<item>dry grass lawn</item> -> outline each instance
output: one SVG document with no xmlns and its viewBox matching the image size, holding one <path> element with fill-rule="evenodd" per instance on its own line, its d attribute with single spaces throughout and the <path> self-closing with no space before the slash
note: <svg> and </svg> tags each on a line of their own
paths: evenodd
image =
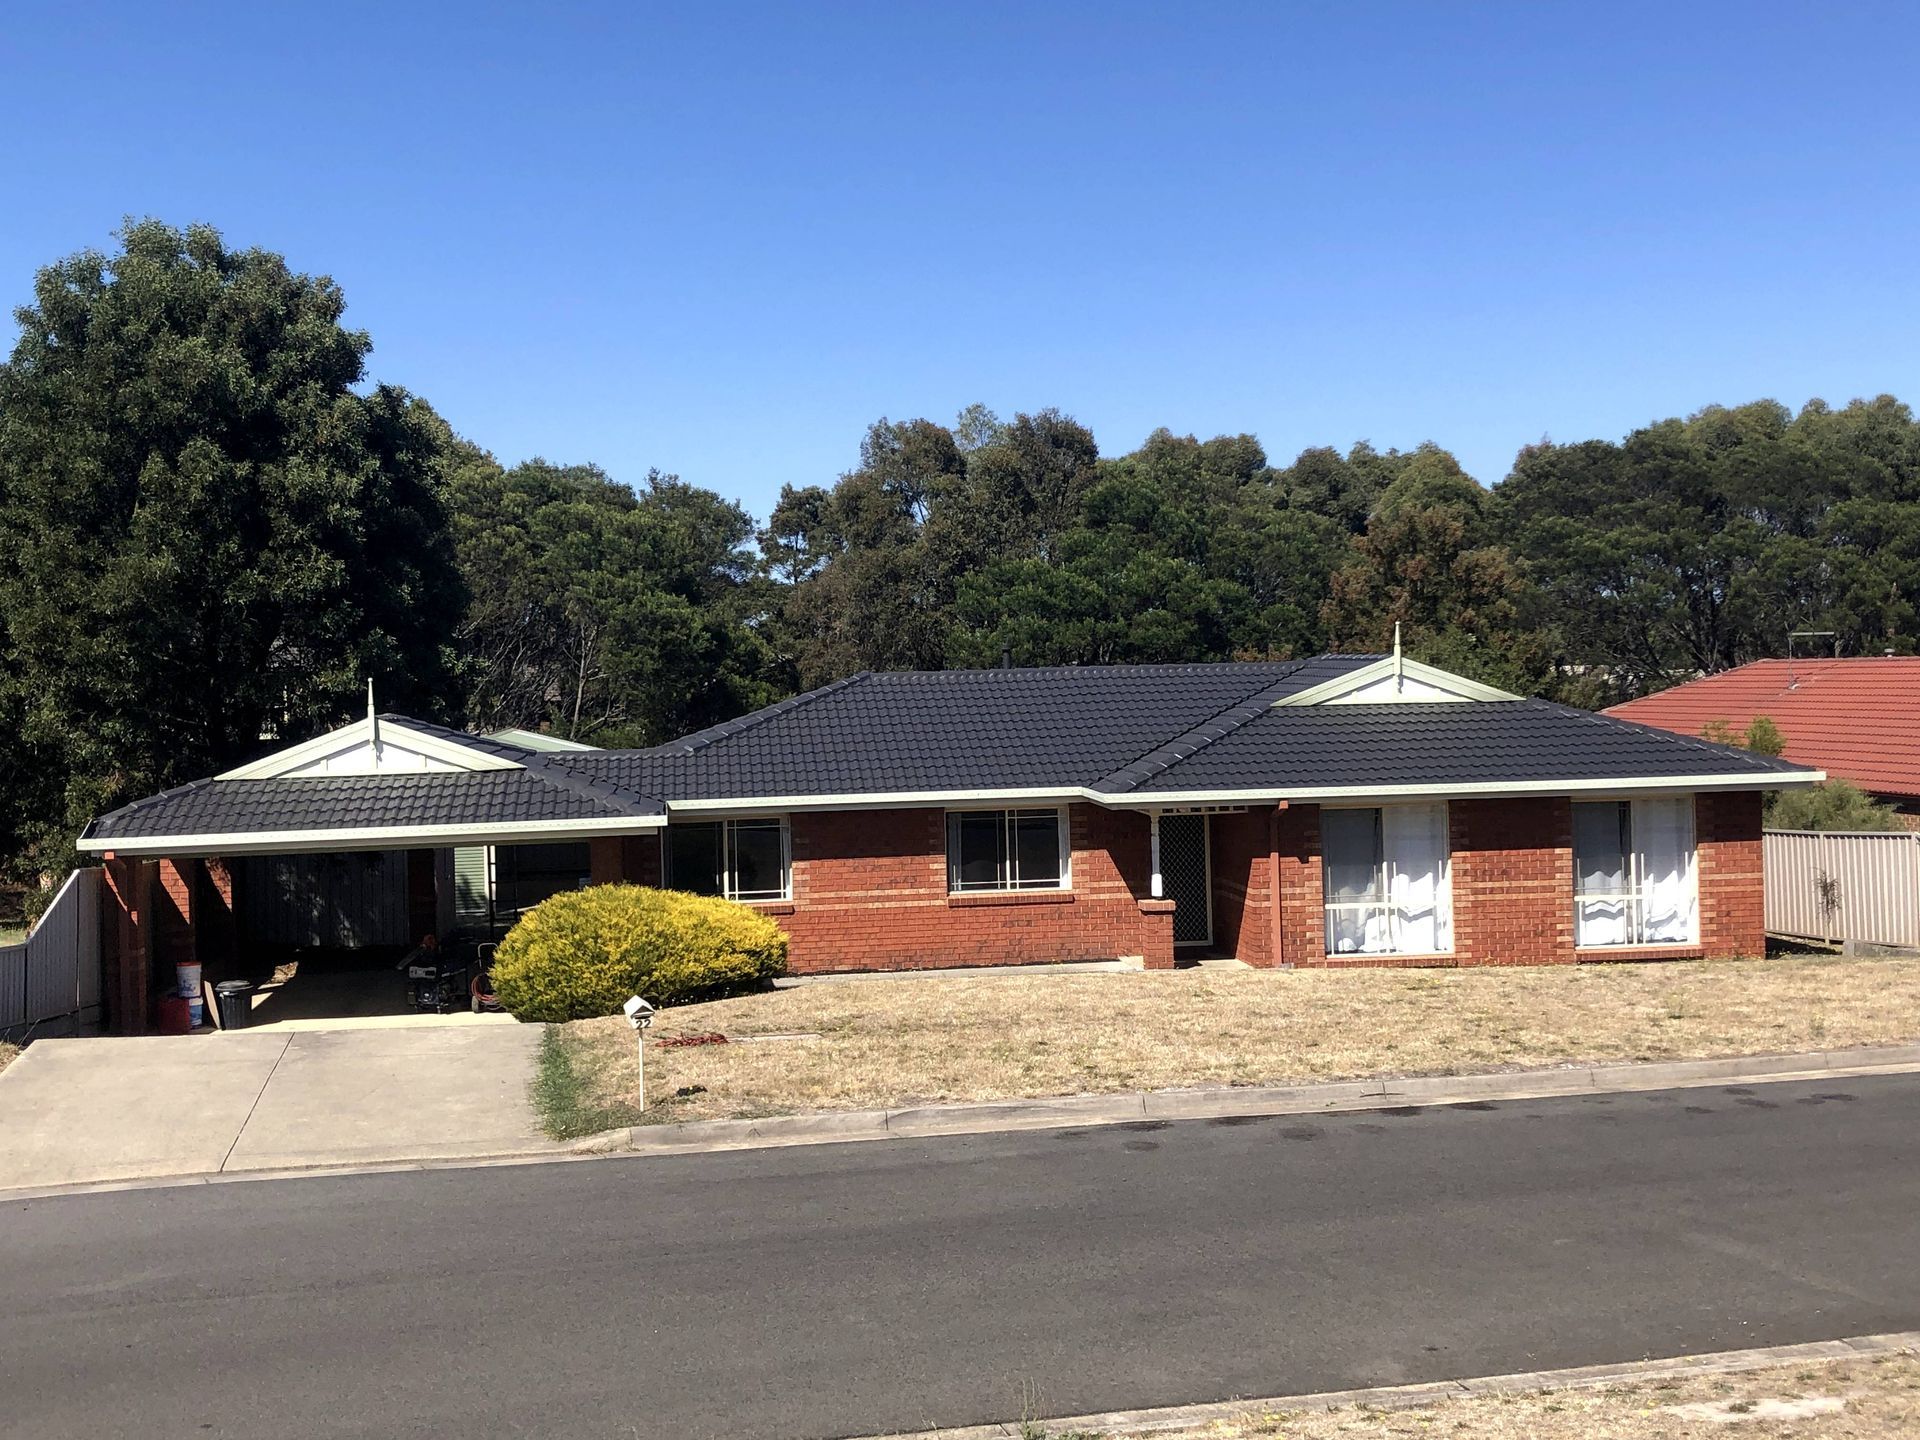
<svg viewBox="0 0 1920 1440">
<path fill-rule="evenodd" d="M 1706 1057 L 1901 1042 L 1920 1038 L 1920 960 L 1801 955 L 1757 960 L 1467 970 L 1187 971 L 860 980 L 815 984 L 663 1012 L 649 1036 L 647 1120 L 666 1121 L 1125 1090 L 1496 1070 L 1574 1062 Z M 568 1135 L 633 1122 L 633 1035 L 620 1016 L 560 1026 L 560 1053 L 571 1063 L 577 1104 L 557 1128 Z M 724 1032 L 734 1044 L 664 1049 L 651 1041 L 703 1032 Z"/>
<path fill-rule="evenodd" d="M 1408 1437 L 1456 1440 L 1706 1440 L 1907 1440 L 1920 1433 L 1920 1357 L 1901 1355 L 1877 1359 L 1807 1364 L 1728 1375 L 1656 1381 L 1602 1388 L 1454 1400 L 1402 1410 L 1357 1409 L 1248 1416 L 1237 1422 L 1163 1436 L 1164 1440 L 1404 1440 Z M 1060 1435 L 1041 1426 L 1041 1435 Z"/>
</svg>

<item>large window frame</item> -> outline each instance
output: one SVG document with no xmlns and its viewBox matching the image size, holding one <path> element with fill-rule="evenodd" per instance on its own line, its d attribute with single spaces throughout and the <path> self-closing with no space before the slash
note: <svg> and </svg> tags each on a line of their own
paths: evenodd
<svg viewBox="0 0 1920 1440">
<path fill-rule="evenodd" d="M 1329 958 L 1454 953 L 1451 883 L 1450 815 L 1446 801 L 1403 805 L 1325 807 L 1322 812 L 1323 944 Z M 1420 864 L 1420 841 L 1425 840 L 1426 860 Z M 1334 856 L 1335 846 L 1349 847 L 1346 854 Z"/>
<path fill-rule="evenodd" d="M 1072 882 L 1070 826 L 1065 807 L 987 807 L 951 809 L 946 812 L 947 887 L 951 895 L 981 895 L 1070 891 Z M 1035 853 L 1042 821 L 1054 827 L 1051 867 Z M 994 868 L 990 877 L 979 873 L 988 863 Z M 992 839 L 997 821 L 997 841 Z"/>
<path fill-rule="evenodd" d="M 1698 888 L 1698 836 L 1692 796 L 1574 802 L 1574 906 L 1575 948 L 1612 949 L 1699 945 L 1701 930 Z M 1665 837 L 1658 835 L 1661 818 L 1673 823 Z M 1657 842 L 1667 840 L 1664 853 Z"/>
<path fill-rule="evenodd" d="M 662 875 L 667 888 L 716 896 L 745 903 L 778 903 L 792 900 L 792 857 L 790 824 L 786 816 L 751 816 L 715 820 L 675 821 L 666 828 Z M 741 860 L 743 837 L 761 841 L 777 832 L 779 887 L 742 883 Z M 694 832 L 701 832 L 702 845 L 697 853 L 694 848 Z M 692 872 L 695 865 L 701 867 L 698 876 Z M 676 866 L 676 851 L 682 857 Z"/>
</svg>

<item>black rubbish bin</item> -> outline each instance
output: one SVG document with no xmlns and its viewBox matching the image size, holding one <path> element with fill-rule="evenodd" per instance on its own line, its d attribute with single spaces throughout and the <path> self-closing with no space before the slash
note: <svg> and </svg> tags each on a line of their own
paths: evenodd
<svg viewBox="0 0 1920 1440">
<path fill-rule="evenodd" d="M 232 1030 L 246 1027 L 250 1019 L 252 983 L 242 980 L 230 980 L 216 984 L 215 990 L 222 1029 Z"/>
</svg>

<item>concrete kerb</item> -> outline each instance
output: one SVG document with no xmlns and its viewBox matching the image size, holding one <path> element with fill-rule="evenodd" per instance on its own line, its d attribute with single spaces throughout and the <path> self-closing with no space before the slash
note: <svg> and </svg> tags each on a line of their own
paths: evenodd
<svg viewBox="0 0 1920 1440">
<path fill-rule="evenodd" d="M 1920 1044 L 1690 1061 L 1615 1064 L 1429 1077 L 1392 1077 L 1286 1086 L 1219 1087 L 960 1104 L 623 1127 L 573 1142 L 568 1154 L 665 1153 L 976 1134 L 1161 1120 L 1261 1117 L 1371 1110 L 1412 1105 L 1444 1105 L 1496 1099 L 1525 1100 L 1577 1094 L 1624 1093 L 1713 1085 L 1730 1080 L 1781 1081 L 1920 1069 Z"/>
<path fill-rule="evenodd" d="M 1361 1407 L 1398 1410 L 1481 1396 L 1591 1389 L 1651 1381 L 1920 1352 L 1920 1332 L 1897 1332 L 1835 1340 L 1633 1362 L 1403 1385 L 1053 1418 L 1044 1422 L 1045 1430 L 1092 1434 L 1119 1439 L 1215 1426 L 1252 1417 Z M 1027 1430 L 1018 1421 L 865 1437 L 860 1440 L 1015 1440 Z"/>
<path fill-rule="evenodd" d="M 1224 1087 L 810 1114 L 621 1127 L 571 1142 L 460 1158 L 400 1160 L 235 1172 L 198 1172 L 36 1187 L 0 1187 L 0 1201 L 125 1189 L 416 1170 L 576 1161 L 599 1157 L 675 1154 L 1007 1132 L 1148 1121 L 1324 1114 L 1483 1101 L 1699 1087 L 1746 1079 L 1761 1083 L 1920 1070 L 1920 1044 L 1710 1060 L 1585 1066 L 1450 1076 L 1365 1079 L 1290 1086 Z"/>
</svg>

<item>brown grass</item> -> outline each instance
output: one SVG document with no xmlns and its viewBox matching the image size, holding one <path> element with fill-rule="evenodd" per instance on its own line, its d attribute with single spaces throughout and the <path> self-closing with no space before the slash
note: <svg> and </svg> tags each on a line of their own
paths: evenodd
<svg viewBox="0 0 1920 1440">
<path fill-rule="evenodd" d="M 0 1071 L 4 1071 L 21 1052 L 22 1047 L 0 1040 Z"/>
<path fill-rule="evenodd" d="M 1358 1409 L 1247 1416 L 1243 1420 L 1167 1435 L 1164 1440 L 1386 1440 L 1441 1436 L 1457 1440 L 1706 1440 L 1888 1440 L 1920 1434 L 1920 1357 L 1901 1355 L 1878 1359 L 1792 1365 L 1738 1374 L 1655 1381 L 1600 1389 L 1544 1392 L 1453 1400 L 1401 1410 Z M 1773 1407 L 1812 1400 L 1824 1406 L 1818 1413 L 1788 1419 Z"/>
<path fill-rule="evenodd" d="M 664 1012 L 650 1035 L 655 1039 L 718 1030 L 737 1043 L 677 1050 L 648 1045 L 649 1120 L 679 1120 L 1170 1087 L 1297 1082 L 1365 1076 L 1472 1072 L 1576 1062 L 1705 1057 L 1903 1042 L 1920 1035 L 1920 960 L 1799 955 L 1760 960 L 1472 970 L 1023 974 L 824 982 Z M 562 1026 L 563 1052 L 578 1075 L 580 1096 L 609 1126 L 632 1122 L 633 1036 L 620 1016 Z"/>
</svg>

